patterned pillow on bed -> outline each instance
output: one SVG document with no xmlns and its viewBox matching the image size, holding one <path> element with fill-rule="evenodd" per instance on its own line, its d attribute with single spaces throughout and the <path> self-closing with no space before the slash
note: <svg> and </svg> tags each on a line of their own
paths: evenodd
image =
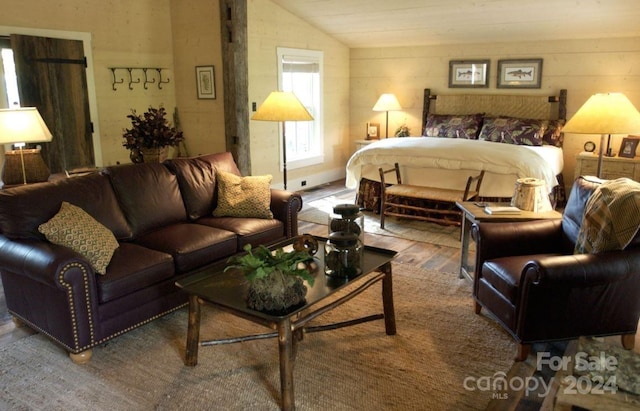
<svg viewBox="0 0 640 411">
<path fill-rule="evenodd" d="M 543 144 L 550 145 L 558 147 L 562 147 L 563 141 L 562 129 L 565 123 L 565 120 L 546 120 L 546 125 L 543 137 Z"/>
<path fill-rule="evenodd" d="M 545 124 L 542 120 L 509 118 L 505 117 L 485 117 L 479 138 L 481 140 L 511 144 L 522 145 L 539 146 L 543 144 L 543 136 L 545 128 Z"/>
<path fill-rule="evenodd" d="M 423 135 L 426 136 L 471 139 L 477 139 L 483 116 L 482 114 L 462 115 L 447 115 L 429 114 L 427 118 L 427 123 L 424 130 Z"/>
</svg>

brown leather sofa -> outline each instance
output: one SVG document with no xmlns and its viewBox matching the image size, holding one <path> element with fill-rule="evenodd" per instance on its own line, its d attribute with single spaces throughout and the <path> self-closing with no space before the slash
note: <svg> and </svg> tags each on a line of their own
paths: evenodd
<svg viewBox="0 0 640 411">
<path fill-rule="evenodd" d="M 186 304 L 187 296 L 174 286 L 175 281 L 187 275 L 228 257 L 241 250 L 245 244 L 269 244 L 297 235 L 297 214 L 302 208 L 302 199 L 298 194 L 271 188 L 271 209 L 274 219 L 223 217 L 212 217 L 217 200 L 215 169 L 241 175 L 230 153 L 219 153 L 195 158 L 169 160 L 162 164 L 132 164 L 108 167 L 100 172 L 53 182 L 22 186 L 0 191 L 0 271 L 9 312 L 17 319 L 46 335 L 66 349 L 75 362 L 89 361 L 91 348 L 166 314 Z M 37 227 L 52 218 L 60 208 L 63 200 L 81 208 L 113 232 L 119 244 L 103 276 L 96 274 L 85 258 L 68 248 L 48 242 Z"/>
<path fill-rule="evenodd" d="M 507 223 L 480 223 L 472 226 L 472 234 L 477 243 L 476 261 L 473 294 L 478 314 L 483 307 L 491 312 L 503 328 L 509 332 L 519 345 L 516 360 L 526 360 L 532 343 L 574 339 L 583 336 L 621 335 L 623 347 L 632 349 L 640 315 L 640 241 L 637 235 L 624 250 L 603 252 L 596 254 L 573 254 L 588 198 L 602 181 L 593 177 L 578 177 L 574 183 L 562 219 Z"/>
</svg>

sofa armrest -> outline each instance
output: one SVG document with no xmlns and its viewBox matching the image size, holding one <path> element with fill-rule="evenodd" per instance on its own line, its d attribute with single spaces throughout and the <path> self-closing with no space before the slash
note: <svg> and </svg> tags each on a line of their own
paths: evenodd
<svg viewBox="0 0 640 411">
<path fill-rule="evenodd" d="M 270 207 L 275 219 L 282 221 L 285 225 L 285 234 L 287 238 L 290 238 L 298 235 L 298 213 L 302 208 L 302 198 L 300 194 L 284 190 L 272 188 L 271 191 L 271 202 Z"/>
<path fill-rule="evenodd" d="M 89 272 L 93 273 L 92 267 L 82 256 L 69 248 L 39 240 L 12 240 L 0 234 L 0 270 L 26 276 L 33 280 L 48 285 L 59 286 L 59 275 L 67 266 L 74 265 L 80 267 Z"/>
</svg>

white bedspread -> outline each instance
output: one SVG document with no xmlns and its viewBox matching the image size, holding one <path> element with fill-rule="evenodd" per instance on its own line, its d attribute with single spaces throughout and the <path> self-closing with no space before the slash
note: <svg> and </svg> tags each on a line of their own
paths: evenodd
<svg viewBox="0 0 640 411">
<path fill-rule="evenodd" d="M 431 169 L 462 170 L 480 170 L 499 175 L 510 175 L 520 178 L 531 177 L 544 180 L 549 191 L 558 184 L 556 177 L 562 170 L 562 150 L 556 147 L 548 146 L 532 147 L 475 140 L 421 137 L 407 137 L 380 140 L 370 144 L 357 151 L 349 160 L 347 165 L 346 187 L 356 188 L 362 176 L 363 167 L 372 165 L 377 166 L 392 165 L 397 161 L 401 166 Z M 429 176 L 426 172 L 424 178 L 428 182 Z"/>
</svg>

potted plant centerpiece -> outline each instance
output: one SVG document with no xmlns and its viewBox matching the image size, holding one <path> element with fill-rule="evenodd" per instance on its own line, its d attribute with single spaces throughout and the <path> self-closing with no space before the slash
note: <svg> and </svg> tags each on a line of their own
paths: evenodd
<svg viewBox="0 0 640 411">
<path fill-rule="evenodd" d="M 288 308 L 302 303 L 305 299 L 307 288 L 304 284 L 305 279 L 311 286 L 315 281 L 307 265 L 314 259 L 309 251 L 296 249 L 286 253 L 281 247 L 273 251 L 262 245 L 253 250 L 249 243 L 244 248 L 247 254 L 231 257 L 225 271 L 232 269 L 239 269 L 246 277 L 250 283 L 247 298 L 248 307 L 258 311 L 281 312 Z"/>
<path fill-rule="evenodd" d="M 139 116 L 133 108 L 127 118 L 131 119 L 132 127 L 124 130 L 124 139 L 123 146 L 131 151 L 130 156 L 133 163 L 150 162 L 163 162 L 167 157 L 167 151 L 169 146 L 178 146 L 180 142 L 184 139 L 182 131 L 178 131 L 175 127 L 171 127 L 166 117 L 166 110 L 161 106 L 157 109 L 150 106 L 148 111 Z"/>
</svg>

